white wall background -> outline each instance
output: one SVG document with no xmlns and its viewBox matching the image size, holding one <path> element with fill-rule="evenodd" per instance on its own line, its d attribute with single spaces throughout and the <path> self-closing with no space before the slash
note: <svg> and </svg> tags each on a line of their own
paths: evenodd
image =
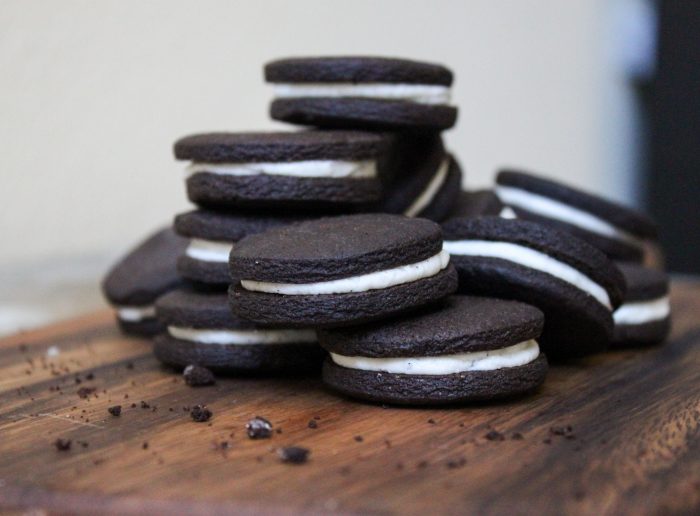
<svg viewBox="0 0 700 516">
<path fill-rule="evenodd" d="M 180 136 L 198 131 L 263 129 L 285 127 L 266 119 L 270 92 L 262 80 L 262 64 L 274 58 L 293 55 L 372 54 L 407 57 L 445 63 L 456 72 L 454 99 L 461 109 L 458 126 L 446 136 L 467 172 L 466 186 L 487 186 L 496 168 L 506 163 L 528 167 L 633 203 L 635 187 L 626 164 L 631 162 L 623 145 L 630 131 L 614 120 L 626 115 L 610 108 L 611 90 L 624 91 L 617 69 L 606 57 L 609 42 L 608 3 L 604 0 L 356 0 L 341 3 L 325 0 L 206 1 L 44 0 L 1 0 L 0 11 L 0 267 L 22 262 L 80 255 L 114 255 L 155 226 L 188 207 L 184 193 L 182 167 L 171 158 L 171 143 Z"/>
</svg>

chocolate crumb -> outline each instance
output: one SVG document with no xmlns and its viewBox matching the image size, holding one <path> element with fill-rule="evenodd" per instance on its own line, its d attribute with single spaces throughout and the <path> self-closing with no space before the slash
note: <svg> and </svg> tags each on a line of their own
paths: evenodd
<svg viewBox="0 0 700 516">
<path fill-rule="evenodd" d="M 428 462 L 424 460 L 422 461 L 421 461 L 417 464 L 417 468 L 420 469 L 424 469 L 428 466 Z"/>
<path fill-rule="evenodd" d="M 196 422 L 207 422 L 211 418 L 213 414 L 211 410 L 209 410 L 206 406 L 200 405 L 195 405 L 190 411 L 190 415 L 192 419 Z"/>
<path fill-rule="evenodd" d="M 552 440 L 549 438 L 547 438 L 542 441 L 545 444 L 549 444 L 547 445 L 551 444 Z"/>
<path fill-rule="evenodd" d="M 364 438 L 360 435 L 358 435 L 354 437 L 354 440 L 357 442 L 363 442 L 364 440 Z"/>
<path fill-rule="evenodd" d="M 96 391 L 96 388 L 88 387 L 81 387 L 77 392 L 78 396 L 82 399 L 87 399 L 90 395 Z"/>
<path fill-rule="evenodd" d="M 492 441 L 504 441 L 505 439 L 505 435 L 495 430 L 491 430 L 484 436 L 487 440 Z"/>
<path fill-rule="evenodd" d="M 317 424 L 316 420 L 313 419 L 309 421 L 307 426 L 311 429 L 315 429 L 318 428 L 318 424 Z"/>
<path fill-rule="evenodd" d="M 282 428 L 277 428 L 276 431 L 277 434 L 282 434 Z"/>
<path fill-rule="evenodd" d="M 68 451 L 71 449 L 72 441 L 68 439 L 57 438 L 53 443 L 55 447 L 58 451 Z"/>
<path fill-rule="evenodd" d="M 121 405 L 114 405 L 116 406 L 112 406 L 107 409 L 109 413 L 113 416 L 117 417 L 121 415 L 121 409 L 122 409 Z"/>
<path fill-rule="evenodd" d="M 143 441 L 142 448 L 143 450 L 147 450 L 149 448 L 149 444 L 146 440 L 144 443 Z"/>
<path fill-rule="evenodd" d="M 514 440 L 523 440 L 524 438 L 523 434 L 519 432 L 516 432 L 512 434 L 511 439 Z"/>
<path fill-rule="evenodd" d="M 186 384 L 193 387 L 211 385 L 215 383 L 215 375 L 207 368 L 195 365 L 188 365 L 183 372 L 183 376 Z"/>
<path fill-rule="evenodd" d="M 428 419 L 427 423 L 434 425 L 436 424 L 436 421 L 435 420 L 431 418 L 432 419 Z"/>
<path fill-rule="evenodd" d="M 150 406 L 147 402 L 143 401 L 140 402 L 140 406 L 142 409 L 146 409 L 150 408 Z"/>
<path fill-rule="evenodd" d="M 134 368 L 134 364 L 133 362 L 129 362 L 126 364 L 126 368 L 130 370 L 133 370 Z"/>
<path fill-rule="evenodd" d="M 246 428 L 247 434 L 250 439 L 257 439 L 270 438 L 272 434 L 272 425 L 266 418 L 259 416 L 257 416 L 246 423 Z M 279 429 L 276 432 L 281 433 Z"/>
<path fill-rule="evenodd" d="M 85 377 L 86 380 L 90 381 L 94 379 L 94 374 L 92 373 L 88 373 Z"/>
<path fill-rule="evenodd" d="M 291 446 L 278 449 L 278 455 L 281 461 L 285 463 L 294 464 L 302 464 L 307 462 L 310 450 L 306 448 L 294 446 Z"/>
<path fill-rule="evenodd" d="M 466 465 L 467 461 L 465 457 L 461 457 L 458 459 L 454 459 L 447 462 L 447 465 L 448 469 L 455 469 L 460 468 Z"/>
<path fill-rule="evenodd" d="M 135 408 L 138 406 L 134 403 L 132 403 L 131 406 L 131 408 Z"/>
</svg>

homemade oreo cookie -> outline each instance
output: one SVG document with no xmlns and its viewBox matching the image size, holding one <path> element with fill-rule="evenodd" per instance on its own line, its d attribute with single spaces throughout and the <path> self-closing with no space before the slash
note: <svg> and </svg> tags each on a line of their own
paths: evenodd
<svg viewBox="0 0 700 516">
<path fill-rule="evenodd" d="M 156 304 L 158 318 L 168 331 L 155 339 L 154 351 L 157 358 L 165 364 L 177 367 L 184 367 L 190 364 L 199 365 L 220 372 L 279 372 L 294 373 L 320 367 L 322 352 L 318 346 L 315 331 L 310 329 L 262 329 L 249 322 L 235 317 L 230 311 L 226 293 L 198 292 L 187 289 L 180 289 L 161 297 Z"/>
<path fill-rule="evenodd" d="M 371 211 L 402 214 L 413 217 L 420 217 L 440 221 L 446 217 L 457 201 L 461 189 L 462 173 L 459 165 L 453 156 L 447 153 L 439 135 L 421 137 L 405 136 L 397 138 L 394 147 L 395 158 L 392 162 L 393 178 L 386 188 L 385 196 Z"/>
<path fill-rule="evenodd" d="M 176 270 L 176 262 L 187 246 L 187 240 L 175 234 L 171 228 L 165 228 L 147 238 L 116 263 L 107 274 L 102 283 L 102 290 L 105 297 L 115 308 L 117 321 L 120 327 L 125 333 L 143 336 L 148 336 L 156 334 L 163 330 L 162 325 L 157 321 L 154 304 L 157 298 L 169 291 L 183 284 Z"/>
<path fill-rule="evenodd" d="M 625 285 L 623 277 L 615 265 L 600 251 L 584 241 L 562 233 L 551 227 L 523 220 L 510 220 L 499 217 L 480 217 L 476 218 L 453 218 L 443 224 L 444 244 L 459 275 L 459 293 L 475 294 L 522 301 L 538 307 L 545 314 L 545 324 L 540 343 L 548 357 L 569 358 L 604 350 L 612 337 L 613 329 L 612 311 L 622 303 Z"/>
<path fill-rule="evenodd" d="M 627 286 L 627 290 L 623 304 L 613 314 L 615 325 L 614 338 L 612 344 L 617 347 L 652 345 L 663 342 L 670 332 L 671 324 L 669 289 L 669 282 L 668 277 L 664 272 L 629 263 L 618 263 L 618 267 L 625 278 Z"/>
<path fill-rule="evenodd" d="M 255 215 L 243 213 L 230 213 L 222 211 L 199 209 L 176 216 L 174 226 L 177 233 L 189 239 L 189 244 L 177 263 L 178 272 L 184 277 L 190 280 L 211 285 L 228 285 L 232 282 L 229 271 L 229 255 L 234 244 L 246 236 L 262 232 L 270 228 L 304 220 L 302 216 L 293 216 Z"/>
<path fill-rule="evenodd" d="M 232 309 L 238 316 L 265 325 L 328 327 L 354 324 L 397 314 L 437 300 L 453 293 L 457 286 L 457 276 L 446 252 L 442 250 L 442 234 L 439 226 L 431 221 L 386 214 L 360 214 L 325 218 L 271 229 L 266 232 L 244 238 L 232 249 L 230 265 L 232 277 L 240 278 L 240 283 L 231 286 L 230 293 Z"/>
<path fill-rule="evenodd" d="M 274 61 L 265 66 L 265 80 L 274 85 L 274 99 L 270 108 L 271 118 L 297 124 L 337 128 L 363 128 L 420 131 L 437 131 L 451 128 L 456 122 L 457 108 L 450 104 L 450 89 L 453 79 L 453 73 L 444 66 L 402 59 L 374 57 L 348 57 L 291 58 Z"/>
<path fill-rule="evenodd" d="M 525 219 L 545 223 L 578 236 L 600 249 L 613 259 L 638 262 L 642 261 L 645 241 L 657 239 L 657 228 L 653 221 L 641 213 L 591 194 L 569 187 L 557 182 L 530 174 L 508 170 L 498 173 L 496 191 L 502 202 L 512 207 L 518 216 Z"/>
<path fill-rule="evenodd" d="M 381 197 L 380 163 L 389 145 L 389 137 L 378 134 L 355 131 L 302 131 L 297 132 L 245 133 L 212 133 L 189 136 L 176 141 L 174 148 L 176 159 L 192 161 L 187 170 L 187 191 L 190 200 L 203 206 L 285 208 L 292 207 L 309 209 L 354 206 L 376 201 Z"/>
<path fill-rule="evenodd" d="M 536 340 L 541 333 L 544 320 L 543 314 L 536 308 L 519 302 L 467 296 L 453 296 L 415 315 L 348 328 L 319 331 L 319 344 L 331 354 L 324 364 L 323 377 L 326 384 L 347 395 L 377 402 L 403 404 L 440 404 L 498 399 L 530 392 L 543 382 L 547 369 L 547 361 L 540 351 Z"/>
</svg>

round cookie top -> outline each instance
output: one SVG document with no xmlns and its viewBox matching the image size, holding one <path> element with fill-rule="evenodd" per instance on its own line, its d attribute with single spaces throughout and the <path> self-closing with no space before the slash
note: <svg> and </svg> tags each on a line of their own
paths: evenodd
<svg viewBox="0 0 700 516">
<path fill-rule="evenodd" d="M 275 83 L 396 83 L 441 85 L 450 86 L 453 80 L 453 73 L 443 65 L 396 58 L 352 56 L 343 57 L 315 57 L 282 59 L 268 63 L 264 70 L 266 82 Z"/>
<path fill-rule="evenodd" d="M 334 330 L 319 330 L 318 335 L 321 346 L 328 351 L 346 356 L 383 357 L 405 357 L 434 356 L 499 349 L 539 337 L 544 323 L 544 316 L 540 310 L 525 303 L 483 297 L 451 296 L 441 303 L 434 305 L 414 315 L 382 321 L 366 325 Z"/>
<path fill-rule="evenodd" d="M 633 263 L 616 263 L 619 269 L 625 278 L 627 286 L 627 291 L 625 297 L 625 302 L 629 302 L 642 301 L 654 299 L 667 295 L 669 291 L 669 280 L 668 276 L 665 272 Z"/>
<path fill-rule="evenodd" d="M 439 253 L 442 246 L 440 226 L 428 220 L 387 214 L 359 214 L 324 218 L 272 229 L 260 234 L 248 236 L 238 242 L 232 251 L 230 263 L 233 277 L 249 280 L 292 283 L 310 283 L 345 278 L 397 267 L 425 260 Z"/>
<path fill-rule="evenodd" d="M 244 213 L 232 213 L 224 211 L 201 209 L 197 209 L 176 216 L 174 222 L 175 231 L 180 235 L 190 238 L 198 238 L 210 240 L 229 242 L 236 242 L 248 235 L 260 233 L 273 227 L 282 226 L 309 219 L 311 217 L 297 216 L 274 216 L 256 215 Z"/>
<path fill-rule="evenodd" d="M 506 219 L 499 217 L 486 216 L 474 218 L 453 218 L 443 223 L 442 226 L 445 240 L 480 240 L 512 243 L 539 251 L 578 270 L 603 287 L 607 292 L 613 307 L 617 307 L 622 301 L 625 291 L 625 282 L 623 276 L 611 260 L 601 251 L 584 241 L 571 235 L 563 233 L 549 226 L 519 219 Z"/>
<path fill-rule="evenodd" d="M 159 320 L 167 326 L 202 329 L 242 329 L 255 328 L 254 324 L 239 318 L 231 313 L 226 292 L 213 292 L 198 291 L 188 288 L 181 288 L 170 292 L 160 297 L 156 302 L 156 313 Z"/>
<path fill-rule="evenodd" d="M 358 131 L 334 131 L 308 130 L 310 131 L 284 132 L 209 133 L 191 135 L 179 139 L 174 145 L 174 154 L 177 159 L 208 163 L 288 162 L 314 160 L 365 160 L 379 157 L 388 147 L 388 138 L 380 134 Z"/>
<path fill-rule="evenodd" d="M 138 245 L 112 267 L 102 282 L 103 293 L 111 304 L 126 306 L 139 306 L 152 304 L 158 296 L 174 288 L 182 282 L 176 270 L 176 263 L 179 256 L 185 251 L 188 241 L 178 235 L 170 228 L 165 228 L 152 235 Z"/>
<path fill-rule="evenodd" d="M 555 181 L 524 172 L 512 170 L 503 170 L 498 173 L 496 181 L 498 185 L 517 188 L 553 199 L 588 212 L 601 218 L 616 226 L 629 232 L 641 238 L 657 238 L 658 229 L 655 223 L 648 217 L 643 214 L 624 206 L 572 187 L 564 185 Z"/>
<path fill-rule="evenodd" d="M 501 212 L 504 206 L 496 194 L 491 190 L 484 189 L 475 191 L 462 191 L 455 206 L 449 215 L 450 218 L 459 217 L 473 218 L 480 216 L 498 216 Z"/>
</svg>

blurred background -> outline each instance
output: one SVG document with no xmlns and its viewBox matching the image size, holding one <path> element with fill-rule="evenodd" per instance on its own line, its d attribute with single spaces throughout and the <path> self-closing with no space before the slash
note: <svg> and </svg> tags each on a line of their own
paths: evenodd
<svg viewBox="0 0 700 516">
<path fill-rule="evenodd" d="M 461 108 L 457 127 L 445 136 L 466 171 L 465 187 L 487 187 L 499 166 L 514 165 L 549 175 L 659 216 L 672 270 L 697 273 L 700 256 L 698 217 L 698 107 L 692 80 L 698 75 L 698 16 L 690 2 L 655 3 L 648 0 L 357 0 L 345 3 L 314 0 L 244 2 L 240 1 L 6 0 L 0 1 L 0 209 L 0 329 L 24 327 L 98 306 L 102 302 L 95 286 L 110 263 L 136 241 L 186 208 L 183 166 L 173 161 L 171 145 L 179 136 L 200 131 L 286 128 L 266 116 L 271 92 L 262 79 L 262 65 L 273 58 L 300 55 L 369 54 L 404 57 L 443 63 L 456 73 L 453 101 Z"/>
</svg>

